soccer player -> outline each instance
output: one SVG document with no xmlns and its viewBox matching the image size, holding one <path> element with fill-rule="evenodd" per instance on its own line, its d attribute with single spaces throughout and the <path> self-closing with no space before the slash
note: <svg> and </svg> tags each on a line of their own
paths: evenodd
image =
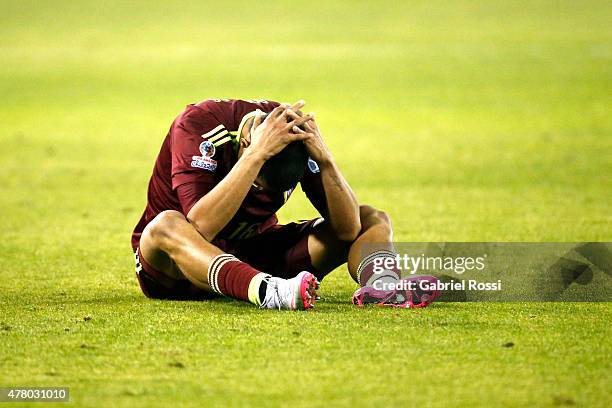
<svg viewBox="0 0 612 408">
<path fill-rule="evenodd" d="M 264 308 L 291 309 L 308 309 L 316 304 L 318 283 L 331 271 L 346 262 L 351 276 L 364 287 L 357 291 L 354 298 L 355 304 L 378 303 L 406 307 L 425 306 L 435 299 L 435 292 L 375 290 L 374 281 L 382 279 L 400 280 L 398 270 L 374 273 L 374 260 L 393 256 L 391 221 L 385 213 L 370 206 L 360 205 L 324 142 L 313 114 L 302 114 L 303 100 L 291 105 L 262 100 L 254 101 L 222 99 L 205 101 L 190 105 L 173 122 L 158 155 L 148 187 L 146 208 L 132 235 L 138 281 L 145 296 L 161 299 L 207 299 L 219 294 L 249 302 Z M 315 219 L 280 225 L 275 214 L 294 192 L 298 184 L 322 217 Z M 363 256 L 361 249 L 365 243 L 376 248 Z"/>
</svg>

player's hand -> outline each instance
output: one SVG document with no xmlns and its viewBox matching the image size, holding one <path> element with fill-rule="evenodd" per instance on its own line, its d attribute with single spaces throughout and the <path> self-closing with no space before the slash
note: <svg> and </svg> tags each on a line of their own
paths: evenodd
<svg viewBox="0 0 612 408">
<path fill-rule="evenodd" d="M 288 117 L 288 110 L 291 109 L 299 110 L 304 105 L 304 101 L 298 101 L 294 105 L 282 104 L 277 107 L 262 121 L 262 115 L 255 116 L 251 133 L 251 140 L 249 148 L 251 152 L 259 155 L 263 160 L 267 160 L 278 153 L 291 142 L 295 141 L 304 140 L 309 137 L 307 134 L 293 132 L 292 128 L 303 126 L 313 119 L 311 115 L 304 115 L 296 118 Z"/>
<path fill-rule="evenodd" d="M 291 129 L 294 133 L 303 135 L 307 137 L 303 141 L 311 158 L 319 164 L 323 164 L 331 160 L 331 154 L 324 142 L 317 123 L 314 117 L 314 113 L 310 113 L 308 116 L 312 118 L 312 119 L 304 123 L 303 127 L 295 126 Z M 301 117 L 305 117 L 305 116 L 301 116 L 296 111 L 296 116 Z"/>
</svg>

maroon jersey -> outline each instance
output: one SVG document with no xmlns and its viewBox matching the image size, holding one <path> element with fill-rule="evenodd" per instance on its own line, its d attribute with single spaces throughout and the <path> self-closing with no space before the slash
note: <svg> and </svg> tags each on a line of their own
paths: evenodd
<svg viewBox="0 0 612 408">
<path fill-rule="evenodd" d="M 279 105 L 278 102 L 213 99 L 190 105 L 174 120 L 158 155 L 148 187 L 146 208 L 132 235 L 132 249 L 137 247 L 143 230 L 152 219 L 164 210 L 176 210 L 186 215 L 195 203 L 218 184 L 227 174 L 237 161 L 238 141 L 242 128 L 248 118 L 254 115 L 257 111 L 269 112 Z M 222 247 L 234 241 L 244 240 L 264 231 L 277 224 L 276 212 L 287 200 L 294 189 L 283 192 L 273 193 L 260 192 L 252 188 L 248 193 L 238 211 L 228 224 L 217 236 L 213 243 Z M 322 215 L 326 210 L 325 196 L 317 164 L 309 158 L 308 169 L 300 183 L 303 190 Z"/>
</svg>

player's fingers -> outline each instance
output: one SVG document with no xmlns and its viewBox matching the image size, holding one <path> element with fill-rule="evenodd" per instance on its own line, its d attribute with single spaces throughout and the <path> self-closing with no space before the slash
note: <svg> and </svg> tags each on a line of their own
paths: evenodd
<svg viewBox="0 0 612 408">
<path fill-rule="evenodd" d="M 293 132 L 298 133 L 311 133 L 304 130 L 297 126 L 293 126 L 292 129 Z"/>
<path fill-rule="evenodd" d="M 304 124 L 310 130 L 314 132 L 318 131 L 318 124 L 317 124 L 314 112 L 310 112 L 309 115 L 311 116 L 312 120 Z"/>
<path fill-rule="evenodd" d="M 287 116 L 292 119 L 296 119 L 302 117 L 303 115 L 304 114 L 300 111 L 295 111 L 291 108 L 286 111 L 287 112 Z"/>
<path fill-rule="evenodd" d="M 286 116 L 291 119 L 296 119 L 303 116 L 304 115 L 302 111 L 300 110 L 305 104 L 304 100 L 299 100 L 288 108 L 286 111 Z"/>
<path fill-rule="evenodd" d="M 273 118 L 280 116 L 287 108 L 289 106 L 286 104 L 281 104 L 275 108 L 270 112 L 269 116 Z"/>
<path fill-rule="evenodd" d="M 287 139 L 289 142 L 298 141 L 303 141 L 311 138 L 315 136 L 311 133 L 307 132 L 304 132 L 300 133 L 290 133 Z"/>
<path fill-rule="evenodd" d="M 277 120 L 281 121 L 282 122 L 286 123 L 287 119 L 288 112 L 288 108 L 284 110 L 279 114 L 281 115 L 278 115 Z"/>
<path fill-rule="evenodd" d="M 288 128 L 293 128 L 293 126 L 300 126 L 309 121 L 313 119 L 312 118 L 310 115 L 310 114 L 302 117 L 297 118 L 292 121 L 288 123 Z"/>
<path fill-rule="evenodd" d="M 306 130 L 309 131 L 314 132 L 315 129 L 313 124 L 314 122 L 314 117 L 313 120 L 307 122 L 303 125 Z"/>
<path fill-rule="evenodd" d="M 294 111 L 299 111 L 304 105 L 305 107 L 305 101 L 303 100 L 298 100 L 298 101 L 294 103 L 294 104 L 290 106 L 290 109 Z"/>
<path fill-rule="evenodd" d="M 258 127 L 261 124 L 262 120 L 262 116 L 261 112 L 258 112 L 255 116 L 253 122 L 252 129 L 254 129 Z"/>
</svg>

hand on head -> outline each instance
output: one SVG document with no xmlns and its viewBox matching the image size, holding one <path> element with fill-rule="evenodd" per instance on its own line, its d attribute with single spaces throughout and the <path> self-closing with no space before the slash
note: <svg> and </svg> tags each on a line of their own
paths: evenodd
<svg viewBox="0 0 612 408">
<path fill-rule="evenodd" d="M 304 106 L 304 101 L 302 99 L 286 110 L 288 118 L 294 121 L 301 119 L 299 118 L 309 117 L 310 119 L 301 125 L 294 125 L 291 130 L 295 133 L 304 136 L 303 141 L 311 158 L 317 162 L 322 163 L 330 159 L 331 155 L 324 142 L 314 116 L 313 111 L 307 115 L 304 115 L 299 109 Z"/>
<path fill-rule="evenodd" d="M 307 123 L 313 119 L 312 114 L 303 115 L 300 110 L 305 104 L 304 100 L 300 100 L 292 105 L 286 104 L 282 104 L 277 107 L 262 120 L 262 115 L 256 115 L 254 119 L 251 134 L 250 149 L 252 153 L 260 154 L 264 161 L 278 153 L 291 142 L 304 140 L 311 136 L 309 133 L 298 133 L 293 130 L 302 127 Z"/>
</svg>

